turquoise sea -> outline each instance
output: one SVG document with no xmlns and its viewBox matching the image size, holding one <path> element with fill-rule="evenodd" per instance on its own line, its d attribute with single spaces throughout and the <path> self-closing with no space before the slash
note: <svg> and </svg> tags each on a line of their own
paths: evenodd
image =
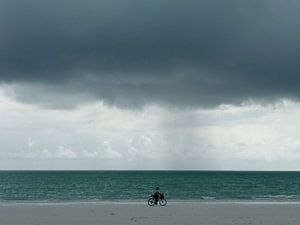
<svg viewBox="0 0 300 225">
<path fill-rule="evenodd" d="M 164 194 L 169 201 L 185 200 L 216 201 L 220 200 L 273 201 L 300 201 L 300 172 L 240 172 L 218 171 L 0 171 L 0 201 L 5 202 L 49 202 L 74 201 L 146 201 L 157 185 Z"/>
</svg>

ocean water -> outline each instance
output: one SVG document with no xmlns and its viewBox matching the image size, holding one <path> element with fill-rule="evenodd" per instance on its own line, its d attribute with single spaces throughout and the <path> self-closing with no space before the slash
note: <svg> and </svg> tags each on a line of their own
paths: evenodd
<svg viewBox="0 0 300 225">
<path fill-rule="evenodd" d="M 221 200 L 239 200 L 254 201 L 258 200 L 277 201 L 300 201 L 300 172 L 244 172 L 198 171 L 0 171 L 0 201 L 43 202 L 70 201 L 146 201 L 157 185 L 164 194 L 169 201 L 184 200 L 216 201 Z"/>
</svg>

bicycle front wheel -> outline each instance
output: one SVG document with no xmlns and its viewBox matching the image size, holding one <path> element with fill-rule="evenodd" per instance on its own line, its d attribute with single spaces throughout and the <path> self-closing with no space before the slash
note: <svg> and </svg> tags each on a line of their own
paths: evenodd
<svg viewBox="0 0 300 225">
<path fill-rule="evenodd" d="M 161 206 L 165 206 L 167 204 L 167 200 L 165 199 L 160 199 L 159 203 Z"/>
</svg>

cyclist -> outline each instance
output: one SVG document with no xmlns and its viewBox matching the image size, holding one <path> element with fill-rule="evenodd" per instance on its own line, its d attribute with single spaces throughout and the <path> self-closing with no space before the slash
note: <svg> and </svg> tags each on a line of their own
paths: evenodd
<svg viewBox="0 0 300 225">
<path fill-rule="evenodd" d="M 156 187 L 155 194 L 154 192 L 153 196 L 155 200 L 155 205 L 157 205 L 158 200 L 162 195 L 159 191 L 159 187 Z"/>
</svg>

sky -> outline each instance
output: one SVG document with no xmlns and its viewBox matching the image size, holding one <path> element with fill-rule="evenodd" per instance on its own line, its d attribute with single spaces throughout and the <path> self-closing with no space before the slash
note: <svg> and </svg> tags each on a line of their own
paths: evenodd
<svg viewBox="0 0 300 225">
<path fill-rule="evenodd" d="M 300 170 L 300 64 L 300 2 L 296 0 L 228 0 L 224 1 L 210 0 L 190 0 L 186 1 L 172 0 L 54 0 L 48 1 L 30 0 L 24 1 L 0 0 L 0 169 L 135 169 L 256 170 Z"/>
</svg>

